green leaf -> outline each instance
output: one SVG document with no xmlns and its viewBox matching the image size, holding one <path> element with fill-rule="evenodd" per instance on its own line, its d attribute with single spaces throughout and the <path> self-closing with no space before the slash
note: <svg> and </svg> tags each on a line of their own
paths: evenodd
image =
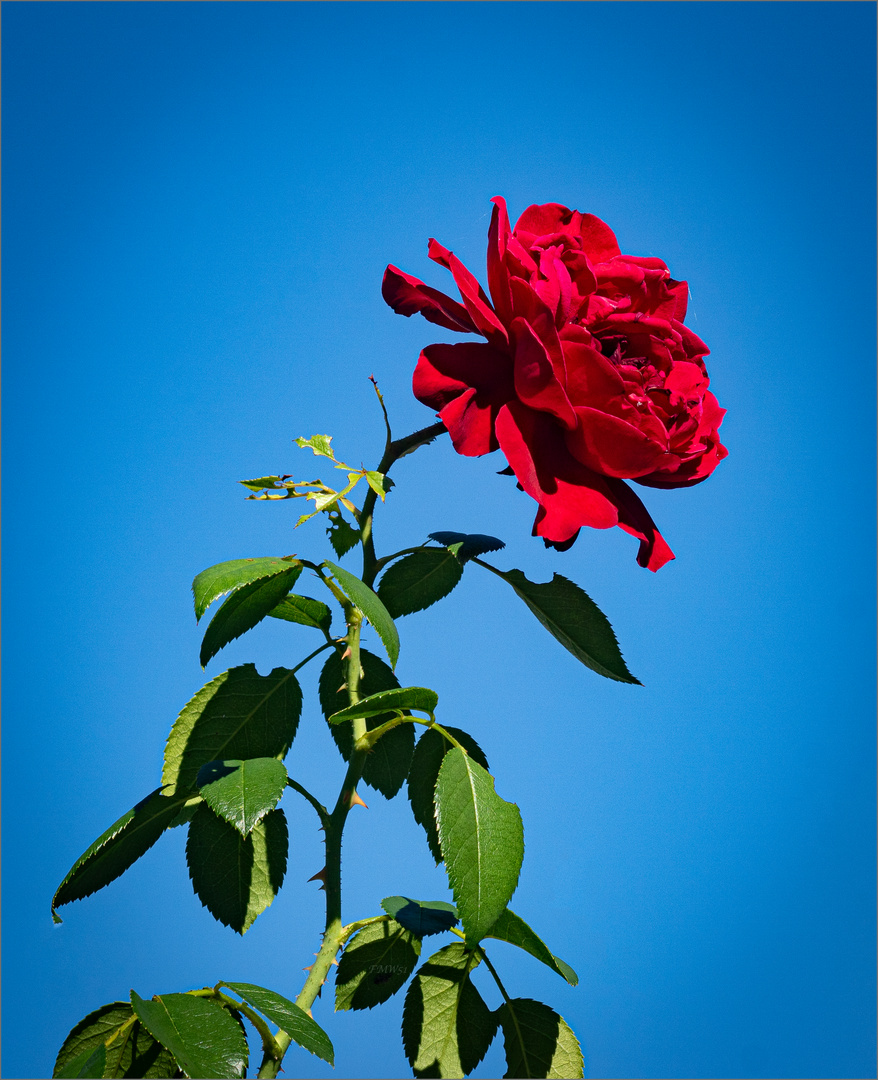
<svg viewBox="0 0 878 1080">
<path fill-rule="evenodd" d="M 302 693 L 293 671 L 277 667 L 269 675 L 260 676 L 253 664 L 246 664 L 221 673 L 198 691 L 182 710 L 168 737 L 164 758 L 163 783 L 194 794 L 199 768 L 208 762 L 227 758 L 244 760 L 261 757 L 285 757 L 295 736 L 302 708 Z"/>
<path fill-rule="evenodd" d="M 366 471 L 365 473 L 366 480 L 370 487 L 381 500 L 383 503 L 386 494 L 392 485 L 383 474 L 377 471 Z"/>
<path fill-rule="evenodd" d="M 332 613 L 329 607 L 320 601 L 304 596 L 293 594 L 287 596 L 275 607 L 268 614 L 272 617 L 295 623 L 320 629 L 328 633 L 332 619 Z"/>
<path fill-rule="evenodd" d="M 187 798 L 183 795 L 166 795 L 158 788 L 110 826 L 74 863 L 56 892 L 52 902 L 52 914 L 55 922 L 61 921 L 55 912 L 56 908 L 91 895 L 120 876 L 155 843 L 178 815 Z"/>
<path fill-rule="evenodd" d="M 287 565 L 286 569 L 271 576 L 266 576 L 236 589 L 221 606 L 211 621 L 204 636 L 200 652 L 200 662 L 203 668 L 214 655 L 230 642 L 255 626 L 273 610 L 287 594 L 301 573 L 301 565 Z"/>
<path fill-rule="evenodd" d="M 444 545 L 459 561 L 462 566 L 475 556 L 505 548 L 505 543 L 496 537 L 484 534 L 469 534 L 446 531 L 429 534 L 429 538 Z"/>
<path fill-rule="evenodd" d="M 578 985 L 578 977 L 575 971 L 562 960 L 550 952 L 546 945 L 522 919 L 507 908 L 485 936 L 507 942 L 524 950 L 563 977 L 572 986 Z"/>
<path fill-rule="evenodd" d="M 232 759 L 209 762 L 200 768 L 197 778 L 198 786 L 205 801 L 215 813 L 237 829 L 243 836 L 247 836 L 254 827 L 269 811 L 274 809 L 286 787 L 287 771 L 283 764 L 275 758 L 257 758 L 244 761 Z"/>
<path fill-rule="evenodd" d="M 455 556 L 446 549 L 423 548 L 393 563 L 384 573 L 379 583 L 377 593 L 391 616 L 395 618 L 427 608 L 451 592 L 460 580 L 463 572 L 461 564 Z"/>
<path fill-rule="evenodd" d="M 102 1044 L 93 1049 L 85 1051 L 69 1062 L 67 1066 L 54 1075 L 61 1078 L 89 1078 L 89 1080 L 101 1080 L 104 1076 L 107 1057 L 106 1047 Z"/>
<path fill-rule="evenodd" d="M 316 434 L 307 440 L 303 437 L 298 437 L 293 441 L 301 448 L 310 448 L 316 456 L 323 456 L 335 461 L 334 453 L 331 448 L 332 436 Z"/>
<path fill-rule="evenodd" d="M 391 920 L 384 920 L 365 926 L 349 940 L 339 962 L 336 978 L 335 1007 L 337 1011 L 369 1009 L 387 1000 L 401 988 L 414 970 L 420 951 L 420 943 L 410 932 Z"/>
<path fill-rule="evenodd" d="M 415 741 L 414 724 L 405 723 L 383 735 L 367 757 L 362 779 L 388 799 L 395 796 L 408 776 Z M 322 711 L 327 719 L 347 700 L 343 667 L 337 652 L 332 652 L 327 660 L 319 678 L 319 694 Z M 361 670 L 360 691 L 370 694 L 397 688 L 399 684 L 391 669 L 378 657 L 364 649 L 360 649 Z M 329 730 L 344 759 L 349 760 L 352 750 L 352 736 L 351 725 L 330 725 Z M 366 719 L 367 730 L 372 730 L 393 717 L 393 713 L 383 713 Z"/>
<path fill-rule="evenodd" d="M 334 1052 L 332 1044 L 326 1032 L 301 1008 L 285 997 L 271 990 L 249 983 L 223 983 L 246 1002 L 281 1028 L 300 1046 L 332 1065 L 334 1064 Z"/>
<path fill-rule="evenodd" d="M 187 863 L 194 890 L 203 904 L 217 920 L 243 935 L 256 919 L 273 901 L 282 884 L 286 869 L 288 842 L 288 832 L 284 812 L 279 809 L 271 810 L 246 837 L 204 805 L 194 816 L 189 826 L 186 849 Z"/>
<path fill-rule="evenodd" d="M 182 1075 L 172 1054 L 156 1041 L 135 1016 L 129 1002 L 113 1002 L 96 1010 L 77 1023 L 67 1037 L 58 1054 L 52 1077 L 79 1077 L 90 1076 L 157 1078 L 166 1078 Z M 103 1051 L 104 1063 L 100 1072 L 86 1064 L 91 1056 Z"/>
<path fill-rule="evenodd" d="M 629 671 L 623 659 L 613 630 L 605 615 L 579 586 L 557 573 L 549 583 L 533 583 L 520 571 L 516 569 L 504 572 L 491 568 L 499 576 L 505 579 L 547 630 L 570 652 L 579 660 L 597 673 L 612 680 L 639 685 L 643 685 Z"/>
<path fill-rule="evenodd" d="M 507 1067 L 506 1078 L 552 1078 L 556 1080 L 576 1080 L 583 1077 L 583 1058 L 579 1044 L 572 1030 L 560 1016 L 543 1003 L 530 999 L 516 998 L 504 1003 L 494 1014 L 503 1028 Z"/>
<path fill-rule="evenodd" d="M 350 705 L 328 717 L 328 722 L 334 725 L 358 718 L 365 718 L 388 712 L 418 710 L 432 715 L 438 703 L 438 695 L 430 689 L 419 687 L 387 689 L 363 698 L 356 704 Z"/>
<path fill-rule="evenodd" d="M 274 488 L 275 484 L 286 478 L 285 476 L 272 475 L 264 477 L 247 480 L 239 481 L 240 484 L 252 491 L 259 491 Z"/>
<path fill-rule="evenodd" d="M 394 919 L 418 938 L 443 932 L 457 925 L 459 921 L 456 908 L 447 902 L 437 901 L 423 902 L 400 896 L 393 896 L 382 899 L 381 905 Z"/>
<path fill-rule="evenodd" d="M 263 578 L 290 571 L 291 567 L 297 567 L 301 574 L 301 564 L 290 562 L 289 558 L 265 557 L 233 560 L 221 563 L 202 571 L 193 581 L 192 588 L 195 605 L 196 620 L 199 621 L 207 608 L 219 597 Z"/>
<path fill-rule="evenodd" d="M 495 792 L 493 779 L 488 772 L 462 751 L 453 747 L 445 756 L 439 771 L 434 797 L 441 849 L 456 904 L 468 945 L 475 946 L 491 928 L 506 907 L 516 888 L 524 852 L 522 819 L 517 805 L 502 800 Z"/>
<path fill-rule="evenodd" d="M 415 1077 L 455 1078 L 467 1075 L 475 1069 L 489 1048 L 497 1028 L 497 1020 L 471 982 L 469 974 L 481 962 L 475 952 L 468 952 L 462 944 L 455 943 L 438 951 L 419 969 L 406 994 L 402 1028 L 404 1049 Z"/>
<path fill-rule="evenodd" d="M 438 864 L 442 859 L 435 816 L 434 797 L 436 782 L 443 759 L 452 746 L 444 736 L 434 729 L 428 729 L 422 734 L 415 749 L 408 775 L 408 796 L 415 821 L 424 828 L 431 853 Z M 469 755 L 485 769 L 489 768 L 488 761 L 478 744 L 465 732 L 455 727 L 445 726 L 446 730 L 465 747 Z"/>
<path fill-rule="evenodd" d="M 248 1060 L 246 1037 L 238 1022 L 217 1002 L 186 994 L 174 993 L 154 997 L 149 1001 L 142 999 L 132 989 L 131 1000 L 135 1011 L 144 1025 L 156 1039 L 172 1053 L 183 1070 L 190 1078 L 217 1078 L 221 1080 L 245 1076 Z"/>
<path fill-rule="evenodd" d="M 341 589 L 363 614 L 378 634 L 386 650 L 391 663 L 391 667 L 395 667 L 399 653 L 399 640 L 398 633 L 392 619 L 378 596 L 361 580 L 342 568 L 325 559 L 323 564 L 329 569 Z"/>
<path fill-rule="evenodd" d="M 337 556 L 342 557 L 360 542 L 361 536 L 360 530 L 351 526 L 345 519 L 338 508 L 327 511 L 330 522 L 327 528 L 327 534 L 331 544 Z"/>
</svg>

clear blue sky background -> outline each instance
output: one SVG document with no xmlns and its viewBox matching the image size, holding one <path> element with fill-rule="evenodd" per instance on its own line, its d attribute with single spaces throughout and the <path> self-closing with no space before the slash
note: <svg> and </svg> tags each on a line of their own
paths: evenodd
<svg viewBox="0 0 878 1080">
<path fill-rule="evenodd" d="M 181 707 L 208 678 L 237 663 L 292 664 L 312 648 L 306 629 L 262 625 L 200 670 L 189 584 L 199 570 L 229 558 L 266 554 L 332 555 L 318 524 L 293 533 L 292 505 L 245 502 L 237 479 L 273 472 L 314 473 L 313 458 L 291 445 L 295 435 L 329 432 L 349 461 L 377 462 L 383 429 L 366 376 L 378 377 L 399 435 L 432 421 L 409 391 L 417 351 L 444 332 L 391 314 L 378 291 L 388 261 L 445 288 L 451 279 L 425 257 L 429 235 L 452 247 L 482 279 L 491 195 L 505 195 L 514 219 L 530 202 L 558 201 L 605 218 L 628 253 L 659 256 L 691 284 L 690 325 L 712 348 L 709 365 L 730 455 L 708 482 L 689 491 L 645 491 L 645 500 L 678 558 L 655 576 L 634 564 L 636 542 L 618 530 L 584 534 L 569 553 L 549 552 L 529 536 L 534 507 L 488 460 L 459 459 L 445 440 L 398 464 L 396 488 L 376 527 L 381 552 L 420 542 L 433 528 L 491 532 L 508 543 L 495 562 L 545 581 L 555 570 L 581 583 L 610 616 L 641 689 L 603 681 L 559 648 L 502 583 L 472 568 L 447 602 L 402 621 L 401 680 L 436 687 L 446 721 L 468 729 L 486 749 L 501 794 L 521 805 L 528 849 L 514 906 L 581 975 L 577 990 L 509 947 L 494 950 L 511 993 L 547 999 L 579 1033 L 593 1077 L 861 1077 L 874 1075 L 874 150 L 875 6 L 867 3 L 10 3 L 3 4 L 4 503 L 3 1075 L 45 1077 L 72 1023 L 103 1002 L 240 978 L 295 995 L 318 942 L 322 895 L 306 879 L 323 865 L 311 811 L 286 797 L 292 840 L 285 890 L 243 939 L 213 921 L 190 890 L 178 829 L 115 884 L 51 922 L 48 901 L 70 864 L 99 833 L 158 783 L 164 737 Z M 448 898 L 406 805 L 369 792 L 370 809 L 353 816 L 345 851 L 346 918 L 369 916 L 385 894 Z M 329 992 L 314 1009 L 337 1046 L 337 1076 L 408 1076 L 398 1032 L 402 995 L 372 1014 L 332 1014 Z M 342 776 L 314 698 L 317 671 L 305 670 L 306 714 L 289 766 L 328 801 Z M 316 1058 L 290 1052 L 287 1077 L 329 1075 Z M 499 1076 L 503 1068 L 499 1039 L 476 1075 Z"/>
</svg>

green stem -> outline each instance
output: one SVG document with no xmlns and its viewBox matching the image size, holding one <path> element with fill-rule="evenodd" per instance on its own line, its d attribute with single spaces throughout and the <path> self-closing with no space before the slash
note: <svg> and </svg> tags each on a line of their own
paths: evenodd
<svg viewBox="0 0 878 1080">
<path fill-rule="evenodd" d="M 423 445 L 430 443 L 439 435 L 448 431 L 443 423 L 439 422 L 395 441 L 389 442 L 376 471 L 387 475 L 391 467 L 399 458 Z M 378 561 L 376 557 L 372 532 L 372 521 L 377 495 L 370 487 L 364 501 L 360 517 L 361 532 L 364 555 L 362 580 L 371 587 L 378 572 Z"/>
<path fill-rule="evenodd" d="M 357 743 L 358 747 L 370 751 L 383 734 L 404 723 L 412 723 L 435 729 L 448 741 L 455 747 L 467 754 L 466 749 L 446 730 L 434 720 L 425 720 L 409 715 L 400 715 L 365 733 Z"/>
<path fill-rule="evenodd" d="M 326 809 L 305 787 L 288 776 L 287 785 L 301 794 L 313 807 L 317 813 L 323 827 L 325 828 L 329 815 Z"/>
<path fill-rule="evenodd" d="M 343 829 L 367 758 L 367 751 L 353 749 L 334 810 L 324 819 L 326 864 L 323 873 L 326 902 L 325 927 L 322 944 L 295 1004 L 308 1012 L 320 992 L 337 954 L 347 935 L 341 916 L 341 854 Z M 348 630 L 346 638 L 347 648 L 343 657 L 349 705 L 359 702 L 361 612 L 344 596 L 344 607 Z M 292 1040 L 286 1032 L 279 1031 L 275 1039 L 279 1052 L 277 1059 L 265 1054 L 258 1076 L 262 1078 L 276 1078 L 282 1059 Z M 360 718 L 352 721 L 354 746 L 365 733 L 366 720 Z"/>
</svg>

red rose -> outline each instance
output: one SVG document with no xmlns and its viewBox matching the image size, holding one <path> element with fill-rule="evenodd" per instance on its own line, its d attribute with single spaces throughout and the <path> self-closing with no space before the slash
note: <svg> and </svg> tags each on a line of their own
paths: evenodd
<svg viewBox="0 0 878 1080">
<path fill-rule="evenodd" d="M 710 390 L 704 359 L 709 350 L 683 323 L 689 294 L 686 283 L 673 280 L 661 259 L 622 256 L 613 232 L 598 218 L 555 204 L 528 207 L 511 232 L 504 200 L 496 197 L 488 238 L 487 271 L 491 300 L 455 255 L 430 239 L 428 256 L 451 271 L 464 304 L 389 265 L 381 292 L 395 312 L 408 316 L 419 311 L 427 320 L 455 331 L 481 335 L 486 341 L 431 345 L 422 350 L 412 382 L 417 399 L 438 411 L 459 453 L 475 457 L 501 448 L 521 487 L 540 504 L 532 532 L 562 551 L 574 542 L 581 527 L 606 528 L 617 525 L 641 540 L 637 562 L 655 571 L 674 556 L 639 498 L 623 480 L 664 488 L 689 486 L 704 480 L 727 453 L 716 432 L 724 414 Z"/>
</svg>

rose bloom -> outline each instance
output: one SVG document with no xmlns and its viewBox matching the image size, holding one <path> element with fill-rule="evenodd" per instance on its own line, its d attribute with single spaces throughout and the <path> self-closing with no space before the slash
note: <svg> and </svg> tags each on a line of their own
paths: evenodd
<svg viewBox="0 0 878 1080">
<path fill-rule="evenodd" d="M 488 236 L 487 275 L 491 300 L 456 256 L 431 238 L 428 256 L 452 273 L 462 304 L 391 265 L 386 270 L 381 293 L 395 312 L 408 316 L 417 312 L 441 327 L 483 337 L 485 341 L 427 345 L 420 355 L 412 382 L 416 398 L 437 411 L 459 453 L 473 457 L 501 449 L 521 488 L 540 504 L 532 532 L 560 551 L 571 546 L 582 527 L 619 527 L 640 539 L 638 563 L 654 571 L 674 557 L 641 501 L 625 480 L 660 488 L 687 487 L 705 480 L 727 452 L 717 434 L 724 413 L 711 392 L 704 359 L 709 349 L 684 323 L 688 294 L 687 283 L 673 280 L 660 259 L 622 255 L 612 230 L 598 218 L 553 203 L 528 207 L 511 231 L 504 200 L 496 197 Z"/>
</svg>

